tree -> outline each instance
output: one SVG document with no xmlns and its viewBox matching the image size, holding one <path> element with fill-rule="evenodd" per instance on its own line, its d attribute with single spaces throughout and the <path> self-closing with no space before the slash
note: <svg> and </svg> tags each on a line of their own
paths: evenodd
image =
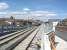
<svg viewBox="0 0 67 50">
<path fill-rule="evenodd" d="M 11 19 L 15 19 L 12 15 L 10 18 Z"/>
</svg>

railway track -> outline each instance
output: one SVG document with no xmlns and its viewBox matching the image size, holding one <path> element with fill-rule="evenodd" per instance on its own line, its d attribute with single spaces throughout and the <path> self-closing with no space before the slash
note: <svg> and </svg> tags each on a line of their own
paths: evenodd
<svg viewBox="0 0 67 50">
<path fill-rule="evenodd" d="M 13 33 L 0 37 L 0 50 L 12 50 L 20 43 L 22 42 L 20 41 L 24 41 L 34 30 L 36 30 L 37 27 L 35 27 L 28 29 L 19 31 L 14 33 Z"/>
<path fill-rule="evenodd" d="M 7 35 L 0 37 L 0 41 L 9 37 L 17 34 L 26 30 L 27 29 L 24 29 L 13 33 L 11 33 Z"/>
</svg>

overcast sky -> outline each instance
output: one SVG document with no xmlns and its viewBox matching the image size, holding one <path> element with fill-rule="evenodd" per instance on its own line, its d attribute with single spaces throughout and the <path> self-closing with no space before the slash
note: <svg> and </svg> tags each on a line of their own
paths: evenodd
<svg viewBox="0 0 67 50">
<path fill-rule="evenodd" d="M 28 18 L 26 17 L 37 19 L 43 20 L 49 18 L 55 19 L 58 18 L 56 19 L 61 18 L 59 19 L 63 18 L 67 18 L 67 0 L 0 0 L 0 17 L 10 17 L 12 15 L 16 18 Z M 19 17 L 19 15 L 20 15 L 20 16 Z"/>
</svg>

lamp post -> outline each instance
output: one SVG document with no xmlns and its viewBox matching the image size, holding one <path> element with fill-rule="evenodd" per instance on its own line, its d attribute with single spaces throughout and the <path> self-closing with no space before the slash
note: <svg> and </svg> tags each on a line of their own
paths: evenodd
<svg viewBox="0 0 67 50">
<path fill-rule="evenodd" d="M 4 23 L 4 19 L 2 19 L 2 23 L 3 22 L 1 26 L 2 26 L 1 33 L 3 33 L 4 29 L 3 31 L 4 27 L 3 25 Z"/>
<path fill-rule="evenodd" d="M 27 26 L 29 29 L 29 14 L 30 14 L 28 10 L 27 13 L 28 11 L 27 22 Z"/>
<path fill-rule="evenodd" d="M 27 21 L 27 28 L 29 28 L 29 16 L 26 18 L 28 18 Z"/>
</svg>

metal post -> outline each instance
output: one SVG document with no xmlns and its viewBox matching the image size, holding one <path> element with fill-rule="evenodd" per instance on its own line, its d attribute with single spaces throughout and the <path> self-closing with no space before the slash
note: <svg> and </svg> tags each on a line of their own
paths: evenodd
<svg viewBox="0 0 67 50">
<path fill-rule="evenodd" d="M 2 27 L 1 31 L 2 29 L 1 33 L 3 33 L 4 29 L 3 31 L 3 25 L 2 23 Z"/>
</svg>

